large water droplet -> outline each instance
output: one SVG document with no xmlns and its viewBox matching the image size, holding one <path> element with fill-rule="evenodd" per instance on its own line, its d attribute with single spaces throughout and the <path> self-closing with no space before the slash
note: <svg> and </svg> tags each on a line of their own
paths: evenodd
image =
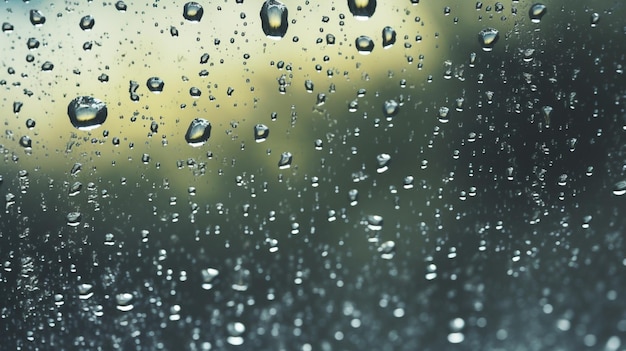
<svg viewBox="0 0 626 351">
<path fill-rule="evenodd" d="M 358 52 L 363 55 L 367 55 L 371 53 L 373 51 L 374 47 L 374 42 L 370 37 L 366 36 L 362 35 L 364 36 L 359 36 L 355 41 L 355 45 L 357 49 Z"/>
<path fill-rule="evenodd" d="M 95 24 L 95 20 L 91 15 L 87 15 L 87 16 L 82 17 L 79 23 L 80 28 L 83 30 L 87 31 L 92 29 Z"/>
<path fill-rule="evenodd" d="M 203 12 L 204 12 L 202 7 L 199 3 L 195 2 L 189 2 L 184 5 L 183 14 L 183 16 L 186 20 L 194 22 L 199 22 L 203 16 Z"/>
<path fill-rule="evenodd" d="M 35 26 L 40 26 L 44 24 L 46 20 L 45 16 L 43 15 L 41 11 L 32 9 L 30 12 L 30 22 Z"/>
<path fill-rule="evenodd" d="M 397 101 L 393 100 L 388 100 L 384 102 L 383 107 L 383 112 L 386 118 L 389 120 L 393 117 L 398 114 L 400 107 Z"/>
<path fill-rule="evenodd" d="M 592 28 L 598 27 L 597 26 L 600 20 L 600 15 L 597 13 L 595 12 L 591 14 L 590 19 L 590 24 Z"/>
<path fill-rule="evenodd" d="M 80 96 L 71 101 L 68 106 L 68 115 L 73 126 L 80 130 L 90 130 L 98 127 L 104 123 L 107 117 L 107 108 L 105 102 L 90 96 Z"/>
<path fill-rule="evenodd" d="M 374 14 L 376 7 L 376 0 L 348 0 L 348 6 L 350 11 L 357 20 L 366 20 L 370 18 Z"/>
<path fill-rule="evenodd" d="M 150 91 L 157 94 L 163 91 L 164 87 L 164 81 L 158 77 L 152 77 L 147 80 L 147 86 Z"/>
<path fill-rule="evenodd" d="M 535 23 L 539 23 L 540 22 L 542 17 L 547 13 L 547 6 L 543 4 L 539 3 L 537 3 L 532 5 L 529 11 L 529 16 L 531 20 L 531 22 Z"/>
<path fill-rule="evenodd" d="M 390 48 L 396 41 L 396 32 L 392 27 L 388 26 L 387 26 L 383 28 L 382 35 L 382 42 L 383 48 Z"/>
<path fill-rule="evenodd" d="M 269 127 L 263 124 L 256 124 L 254 128 L 254 137 L 256 142 L 259 143 L 265 141 L 269 135 Z"/>
<path fill-rule="evenodd" d="M 134 307 L 132 303 L 132 301 L 134 298 L 133 294 L 126 292 L 125 293 L 121 293 L 116 295 L 117 309 L 124 312 L 132 310 Z"/>
<path fill-rule="evenodd" d="M 479 42 L 483 50 L 487 52 L 492 51 L 495 44 L 499 38 L 499 33 L 497 29 L 491 28 L 485 28 L 479 32 L 478 37 Z"/>
<path fill-rule="evenodd" d="M 286 33 L 288 26 L 288 8 L 282 3 L 275 0 L 266 0 L 262 6 L 260 13 L 262 24 L 262 29 L 267 37 L 276 40 L 281 39 Z"/>
<path fill-rule="evenodd" d="M 191 122 L 185 135 L 185 139 L 189 145 L 194 147 L 198 147 L 202 145 L 209 139 L 211 130 L 211 124 L 207 120 L 200 118 L 196 118 Z"/>
<path fill-rule="evenodd" d="M 290 167 L 292 162 L 293 158 L 292 154 L 289 152 L 283 152 L 280 157 L 279 164 L 278 162 L 279 169 L 285 169 Z"/>
</svg>

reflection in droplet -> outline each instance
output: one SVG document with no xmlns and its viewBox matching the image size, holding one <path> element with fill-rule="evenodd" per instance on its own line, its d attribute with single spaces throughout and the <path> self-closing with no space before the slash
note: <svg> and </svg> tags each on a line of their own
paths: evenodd
<svg viewBox="0 0 626 351">
<path fill-rule="evenodd" d="M 383 113 L 388 120 L 397 115 L 399 111 L 399 106 L 398 102 L 392 99 L 393 100 L 388 100 L 384 102 L 383 107 Z"/>
<path fill-rule="evenodd" d="M 164 81 L 158 77 L 152 77 L 147 80 L 147 86 L 150 91 L 157 94 L 162 92 L 164 88 Z"/>
<path fill-rule="evenodd" d="M 395 44 L 396 40 L 396 31 L 392 28 L 393 27 L 387 26 L 383 28 L 382 35 L 382 44 L 385 49 L 389 48 Z"/>
<path fill-rule="evenodd" d="M 363 35 L 356 38 L 355 43 L 358 52 L 363 55 L 367 55 L 371 53 L 373 51 L 374 47 L 374 42 L 370 37 Z"/>
<path fill-rule="evenodd" d="M 201 5 L 196 2 L 189 2 L 184 5 L 183 13 L 183 17 L 187 20 L 193 22 L 199 22 L 201 19 L 203 15 L 203 9 Z"/>
<path fill-rule="evenodd" d="M 540 23 L 542 17 L 546 14 L 547 10 L 547 6 L 543 4 L 539 3 L 537 3 L 532 5 L 529 11 L 529 16 L 531 20 L 531 22 L 536 23 Z"/>
<path fill-rule="evenodd" d="M 357 20 L 366 20 L 370 18 L 374 13 L 376 9 L 376 0 L 348 0 L 348 6 L 350 11 Z"/>
<path fill-rule="evenodd" d="M 81 29 L 86 31 L 90 30 L 94 27 L 95 23 L 95 19 L 90 15 L 88 15 L 83 17 L 82 17 L 79 23 L 79 25 Z"/>
<path fill-rule="evenodd" d="M 499 38 L 499 33 L 497 29 L 491 28 L 485 28 L 479 32 L 478 37 L 479 42 L 483 50 L 487 52 L 492 51 L 495 44 Z"/>
<path fill-rule="evenodd" d="M 280 157 L 280 159 L 278 163 L 279 169 L 285 169 L 290 167 L 292 162 L 293 158 L 292 154 L 289 152 L 283 152 Z"/>
<path fill-rule="evenodd" d="M 269 135 L 269 127 L 263 124 L 256 124 L 254 128 L 254 137 L 256 142 L 259 143 L 265 141 Z"/>
<path fill-rule="evenodd" d="M 32 146 L 32 141 L 30 137 L 28 136 L 22 136 L 19 141 L 20 146 L 24 147 L 22 148 L 30 149 Z"/>
<path fill-rule="evenodd" d="M 266 0 L 261 7 L 260 15 L 262 23 L 262 29 L 266 36 L 271 39 L 278 40 L 285 36 L 288 28 L 288 9 L 284 4 L 276 0 Z"/>
<path fill-rule="evenodd" d="M 27 40 L 27 47 L 29 50 L 33 50 L 38 48 L 40 45 L 40 41 L 35 38 L 32 37 Z"/>
<path fill-rule="evenodd" d="M 185 139 L 189 145 L 194 147 L 198 147 L 202 145 L 209 139 L 211 130 L 211 124 L 207 120 L 200 118 L 195 118 L 190 124 L 185 135 Z"/>
<path fill-rule="evenodd" d="M 98 127 L 104 123 L 107 117 L 107 108 L 104 102 L 90 96 L 80 96 L 71 101 L 68 106 L 68 115 L 73 126 L 80 130 L 90 130 Z"/>
<path fill-rule="evenodd" d="M 75 227 L 79 225 L 82 217 L 80 212 L 69 212 L 66 217 L 68 226 Z"/>
<path fill-rule="evenodd" d="M 41 11 L 32 9 L 30 12 L 30 22 L 35 26 L 40 26 L 44 24 L 46 20 L 45 16 L 43 15 Z"/>
</svg>

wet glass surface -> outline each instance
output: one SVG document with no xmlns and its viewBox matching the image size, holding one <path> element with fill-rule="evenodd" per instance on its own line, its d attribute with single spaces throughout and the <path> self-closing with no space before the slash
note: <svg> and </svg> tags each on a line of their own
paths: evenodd
<svg viewBox="0 0 626 351">
<path fill-rule="evenodd" d="M 370 348 L 384 350 L 622 350 L 626 344 L 626 250 L 624 242 L 626 199 L 626 81 L 623 74 L 626 31 L 626 8 L 620 1 L 479 2 L 461 1 L 229 1 L 213 2 L 6 2 L 1 5 L 0 133 L 0 330 L 6 350 L 353 350 Z"/>
</svg>

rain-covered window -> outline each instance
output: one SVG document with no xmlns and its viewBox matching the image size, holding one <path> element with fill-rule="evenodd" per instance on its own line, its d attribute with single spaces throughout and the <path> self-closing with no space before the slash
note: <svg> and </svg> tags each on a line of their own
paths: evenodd
<svg viewBox="0 0 626 351">
<path fill-rule="evenodd" d="M 3 1 L 0 8 L 0 350 L 454 350 L 624 350 L 626 346 L 626 77 L 626 4 L 618 0 L 475 1 L 381 0 L 60 1 Z"/>
</svg>

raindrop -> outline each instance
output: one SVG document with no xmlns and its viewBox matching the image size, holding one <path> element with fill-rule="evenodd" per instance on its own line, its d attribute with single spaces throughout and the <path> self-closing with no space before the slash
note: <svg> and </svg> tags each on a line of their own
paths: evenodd
<svg viewBox="0 0 626 351">
<path fill-rule="evenodd" d="M 227 338 L 228 343 L 234 346 L 238 346 L 244 344 L 244 339 L 242 336 L 246 329 L 244 324 L 240 322 L 233 323 L 229 323 L 227 328 L 229 335 Z"/>
<path fill-rule="evenodd" d="M 91 15 L 87 15 L 87 16 L 82 17 L 79 23 L 80 28 L 85 31 L 91 30 L 95 24 L 95 20 Z"/>
<path fill-rule="evenodd" d="M 626 180 L 623 180 L 616 183 L 613 190 L 613 194 L 617 196 L 621 196 L 625 194 L 626 194 Z"/>
<path fill-rule="evenodd" d="M 529 16 L 531 20 L 532 23 L 540 23 L 541 19 L 547 12 L 547 6 L 543 4 L 539 3 L 537 3 L 532 5 L 529 11 Z"/>
<path fill-rule="evenodd" d="M 553 110 L 553 107 L 549 106 L 543 106 L 542 109 L 542 111 L 546 125 L 547 128 L 550 124 L 550 120 L 551 114 Z"/>
<path fill-rule="evenodd" d="M 40 42 L 35 38 L 32 37 L 27 40 L 27 47 L 29 50 L 33 50 L 38 48 L 40 46 Z"/>
<path fill-rule="evenodd" d="M 75 227 L 79 225 L 82 217 L 80 212 L 71 212 L 66 215 L 67 225 L 70 226 Z"/>
<path fill-rule="evenodd" d="M 353 15 L 355 19 L 360 20 L 366 20 L 370 18 L 374 14 L 376 7 L 376 0 L 348 0 L 348 6 L 350 11 Z"/>
<path fill-rule="evenodd" d="M 191 87 L 189 92 L 191 96 L 195 98 L 199 98 L 201 95 L 201 90 L 199 88 L 195 87 Z"/>
<path fill-rule="evenodd" d="M 41 26 L 45 23 L 46 19 L 44 15 L 43 15 L 41 11 L 32 9 L 30 12 L 30 22 L 35 26 Z"/>
<path fill-rule="evenodd" d="M 305 86 L 305 88 L 308 93 L 312 93 L 314 89 L 314 85 L 313 81 L 309 80 L 306 80 L 304 84 Z"/>
<path fill-rule="evenodd" d="M 126 293 L 121 293 L 116 295 L 117 309 L 124 312 L 132 310 L 134 307 L 132 303 L 134 297 L 133 294 L 125 292 Z"/>
<path fill-rule="evenodd" d="M 201 5 L 195 2 L 189 2 L 184 5 L 183 13 L 183 17 L 187 20 L 193 22 L 199 22 L 201 19 L 203 15 L 203 9 Z"/>
<path fill-rule="evenodd" d="M 388 260 L 393 258 L 395 254 L 395 251 L 396 245 L 394 241 L 386 241 L 381 244 L 378 248 L 378 252 L 381 254 L 381 258 L 386 259 Z"/>
<path fill-rule="evenodd" d="M 276 0 L 266 0 L 263 4 L 260 11 L 260 15 L 262 23 L 262 29 L 266 36 L 271 39 L 278 40 L 285 36 L 288 26 L 288 9 L 284 4 Z"/>
<path fill-rule="evenodd" d="M 450 122 L 449 121 L 449 116 L 448 118 L 449 108 L 447 107 L 440 107 L 438 115 L 439 122 L 444 123 Z"/>
<path fill-rule="evenodd" d="M 377 231 L 382 230 L 383 222 L 383 217 L 379 215 L 368 215 L 367 218 L 367 226 L 370 230 L 374 230 Z"/>
<path fill-rule="evenodd" d="M 219 270 L 212 268 L 207 268 L 202 271 L 202 276 L 203 280 L 202 287 L 203 289 L 208 290 L 212 289 L 215 283 L 215 281 L 219 274 Z"/>
<path fill-rule="evenodd" d="M 14 26 L 11 24 L 7 22 L 4 22 L 2 25 L 2 31 L 5 32 L 12 32 L 14 30 Z"/>
<path fill-rule="evenodd" d="M 391 156 L 388 154 L 383 153 L 376 156 L 377 163 L 378 167 L 377 169 L 377 173 L 382 173 L 386 171 L 387 170 L 391 160 Z"/>
<path fill-rule="evenodd" d="M 90 130 L 101 126 L 105 121 L 107 117 L 107 108 L 104 102 L 98 99 L 88 96 L 80 96 L 71 101 L 68 106 L 68 115 L 73 126 L 80 130 Z"/>
<path fill-rule="evenodd" d="M 292 154 L 289 152 L 283 152 L 280 157 L 278 164 L 279 169 L 285 169 L 290 167 L 292 162 L 293 158 Z"/>
<path fill-rule="evenodd" d="M 52 71 L 54 67 L 54 64 L 49 61 L 45 61 L 42 66 L 41 70 L 44 71 Z"/>
<path fill-rule="evenodd" d="M 334 45 L 336 40 L 335 36 L 334 35 L 329 33 L 329 34 L 326 35 L 326 41 L 327 45 Z"/>
<path fill-rule="evenodd" d="M 254 128 L 254 137 L 256 142 L 259 143 L 265 141 L 269 135 L 269 127 L 263 124 L 256 124 Z"/>
<path fill-rule="evenodd" d="M 17 114 L 17 112 L 18 114 L 23 106 L 23 103 L 19 101 L 15 101 L 13 104 L 13 112 Z"/>
<path fill-rule="evenodd" d="M 597 27 L 598 23 L 600 20 L 600 16 L 599 14 L 594 12 L 594 13 L 591 14 L 590 19 L 590 24 L 592 28 L 593 28 Z"/>
<path fill-rule="evenodd" d="M 32 146 L 32 141 L 30 137 L 28 136 L 22 136 L 19 141 L 20 146 L 21 146 L 24 148 L 30 149 Z"/>
<path fill-rule="evenodd" d="M 198 147 L 202 145 L 209 139 L 211 130 L 211 124 L 207 120 L 200 118 L 195 118 L 190 124 L 185 135 L 185 139 L 189 145 L 194 147 Z"/>
<path fill-rule="evenodd" d="M 79 299 L 84 300 L 86 300 L 93 296 L 93 284 L 83 283 L 78 286 Z"/>
<path fill-rule="evenodd" d="M 374 47 L 374 42 L 370 37 L 363 35 L 356 38 L 355 43 L 358 52 L 363 55 L 367 55 L 371 53 L 373 51 Z"/>
<path fill-rule="evenodd" d="M 391 120 L 391 118 L 397 115 L 399 111 L 399 107 L 400 105 L 394 100 L 388 100 L 383 103 L 383 113 L 387 119 L 387 120 Z"/>
<path fill-rule="evenodd" d="M 124 2 L 120 0 L 121 1 L 117 1 L 115 5 L 116 9 L 121 12 L 125 12 L 127 10 L 127 6 Z"/>
<path fill-rule="evenodd" d="M 388 26 L 386 26 L 382 31 L 382 44 L 385 49 L 389 48 L 395 44 L 396 40 L 396 32 L 392 27 Z"/>
<path fill-rule="evenodd" d="M 499 38 L 499 33 L 497 29 L 491 28 L 485 28 L 479 32 L 478 37 L 479 42 L 483 50 L 487 52 L 492 51 L 495 44 Z"/>
<path fill-rule="evenodd" d="M 152 77 L 147 80 L 147 86 L 150 91 L 157 94 L 162 92 L 164 87 L 164 81 L 158 77 Z"/>
<path fill-rule="evenodd" d="M 26 125 L 28 129 L 33 129 L 35 127 L 36 123 L 36 121 L 31 118 L 30 118 L 26 120 Z"/>
</svg>

